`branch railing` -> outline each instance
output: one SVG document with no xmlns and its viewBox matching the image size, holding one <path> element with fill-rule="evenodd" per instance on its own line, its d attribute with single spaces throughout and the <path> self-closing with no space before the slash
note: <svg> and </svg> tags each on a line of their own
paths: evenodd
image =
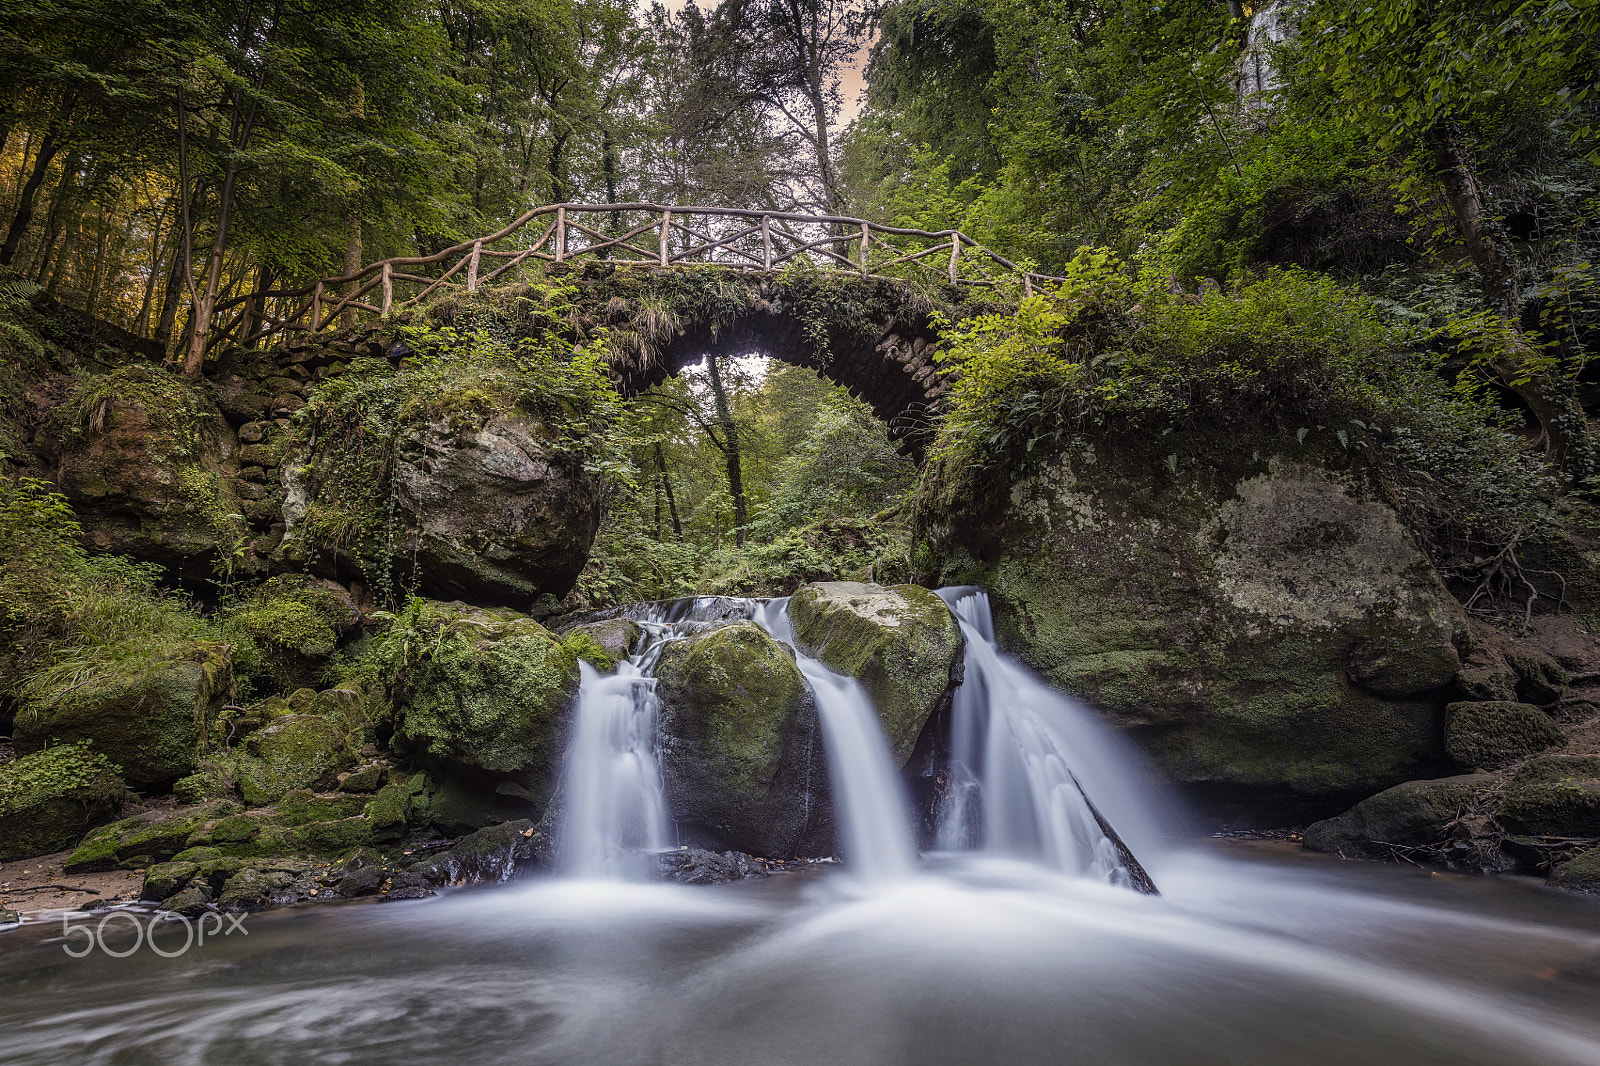
<svg viewBox="0 0 1600 1066">
<path fill-rule="evenodd" d="M 713 265 L 753 271 L 774 272 L 797 264 L 864 277 L 911 279 L 996 288 L 1005 280 L 1031 293 L 1036 283 L 1063 280 L 1027 270 L 956 230 L 930 231 L 884 225 L 859 218 L 723 208 L 668 206 L 645 203 L 611 204 L 560 204 L 535 207 L 494 233 L 423 256 L 401 256 L 374 262 L 351 274 L 322 278 L 300 288 L 259 291 L 218 303 L 212 344 L 251 344 L 279 334 L 320 332 L 361 314 L 386 315 L 446 291 L 471 293 L 528 263 L 560 265 L 600 259 L 621 266 Z"/>
</svg>

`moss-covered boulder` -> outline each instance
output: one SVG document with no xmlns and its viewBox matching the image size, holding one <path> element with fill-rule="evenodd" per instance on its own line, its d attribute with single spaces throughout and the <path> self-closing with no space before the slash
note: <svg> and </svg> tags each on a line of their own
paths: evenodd
<svg viewBox="0 0 1600 1066">
<path fill-rule="evenodd" d="M 190 837 L 208 821 L 239 812 L 238 805 L 223 803 L 200 807 L 149 811 L 102 827 L 88 834 L 65 862 L 64 869 L 68 874 L 143 867 L 169 860 L 187 848 Z"/>
<path fill-rule="evenodd" d="M 90 828 L 109 819 L 129 794 L 114 765 L 84 744 L 66 744 L 29 754 L 0 765 L 0 861 L 48 853 L 73 845 Z"/>
<path fill-rule="evenodd" d="M 1451 703 L 1446 707 L 1445 748 L 1450 757 L 1463 769 L 1497 770 L 1528 756 L 1565 743 L 1565 735 L 1550 717 L 1537 707 L 1515 702 L 1488 701 Z"/>
<path fill-rule="evenodd" d="M 335 582 L 302 575 L 285 575 L 272 578 L 251 593 L 247 601 L 230 612 L 228 621 L 251 637 L 263 654 L 259 670 L 270 680 L 272 687 L 287 691 L 314 684 L 342 638 L 360 624 L 361 613 L 349 590 Z"/>
<path fill-rule="evenodd" d="M 140 789 L 160 788 L 193 771 L 202 744 L 208 739 L 233 682 L 230 654 L 226 645 L 193 642 L 172 655 L 107 662 L 80 683 L 29 701 L 18 713 L 14 728 L 18 751 L 29 752 L 58 741 L 88 741 L 121 768 L 129 784 Z"/>
<path fill-rule="evenodd" d="M 696 843 L 776 857 L 818 853 L 831 839 L 826 763 L 814 704 L 791 651 L 752 622 L 740 621 L 672 642 L 663 650 L 657 669 L 662 773 L 670 811 L 682 830 Z"/>
<path fill-rule="evenodd" d="M 82 524 L 87 545 L 96 551 L 153 561 L 199 580 L 210 576 L 211 562 L 227 555 L 249 533 L 239 502 L 223 470 L 235 445 L 228 426 L 205 390 L 158 366 L 133 364 L 80 379 L 71 397 L 48 414 L 39 439 L 53 441 L 52 469 Z"/>
<path fill-rule="evenodd" d="M 576 638 L 590 640 L 612 660 L 627 659 L 643 634 L 643 627 L 634 619 L 623 617 L 616 617 L 560 629 L 561 637 L 570 641 Z"/>
<path fill-rule="evenodd" d="M 233 773 L 238 789 L 247 803 L 254 806 L 276 803 L 290 791 L 302 789 L 321 791 L 332 789 L 337 783 L 338 774 L 354 765 L 355 757 L 348 747 L 345 731 L 335 722 L 319 715 L 297 714 L 279 718 L 247 736 L 240 756 L 233 763 Z"/>
<path fill-rule="evenodd" d="M 1538 836 L 1577 837 L 1600 837 L 1600 755 L 1547 755 L 1531 759 L 1520 766 L 1510 777 L 1500 809 L 1499 819 L 1504 826 L 1514 832 Z"/>
<path fill-rule="evenodd" d="M 432 634 L 430 649 L 420 662 L 408 668 L 393 688 L 388 716 L 380 725 L 393 752 L 489 785 L 507 780 L 516 782 L 538 804 L 547 796 L 557 774 L 567 716 L 580 680 L 576 653 L 533 619 L 513 613 L 434 607 L 422 611 L 408 623 Z"/>
<path fill-rule="evenodd" d="M 1388 858 L 1395 848 L 1417 848 L 1438 845 L 1449 839 L 1451 825 L 1465 814 L 1477 796 L 1496 785 L 1499 779 L 1492 774 L 1476 774 L 1441 779 L 1409 781 L 1388 789 L 1362 801 L 1341 816 L 1312 824 L 1304 834 L 1304 845 L 1312 850 L 1352 857 Z"/>
<path fill-rule="evenodd" d="M 1600 893 L 1600 847 L 1593 847 L 1555 866 L 1551 873 L 1550 880 L 1552 884 L 1581 891 Z"/>
<path fill-rule="evenodd" d="M 1153 439 L 1072 439 L 1013 482 L 937 462 L 923 479 L 917 505 L 918 554 L 930 583 L 987 585 L 1001 641 L 1058 687 L 1095 705 L 1110 721 L 1130 729 L 1172 777 L 1197 788 L 1286 800 L 1386 787 L 1442 763 L 1443 696 L 1468 641 L 1466 618 L 1396 514 L 1380 476 L 1325 433 L 1296 438 L 1225 436 L 1198 429 Z"/>
<path fill-rule="evenodd" d="M 341 451 L 346 445 L 338 435 L 323 436 L 287 461 L 289 488 L 284 512 L 287 530 L 277 557 L 289 565 L 337 563 L 360 571 L 369 584 L 391 578 L 391 564 L 428 595 L 526 608 L 543 595 L 564 596 L 576 580 L 598 529 L 603 495 L 596 475 L 585 471 L 581 456 L 562 443 L 562 428 L 521 412 L 506 410 L 494 414 L 406 424 L 396 433 L 393 473 L 381 483 L 364 484 L 363 477 L 379 478 L 378 470 L 357 469 Z M 416 407 L 428 405 L 429 397 L 416 397 Z M 351 532 L 371 534 L 352 542 Z"/>
<path fill-rule="evenodd" d="M 872 699 L 900 766 L 908 760 L 928 718 L 947 703 L 962 674 L 963 640 L 959 625 L 944 601 L 932 591 L 915 585 L 883 586 L 850 582 L 830 582 L 804 585 L 791 598 L 789 608 L 797 639 L 808 652 L 836 672 L 859 679 Z"/>
</svg>

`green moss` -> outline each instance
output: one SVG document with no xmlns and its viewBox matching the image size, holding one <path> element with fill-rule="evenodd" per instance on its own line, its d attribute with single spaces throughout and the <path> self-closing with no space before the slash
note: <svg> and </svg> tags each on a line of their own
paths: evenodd
<svg viewBox="0 0 1600 1066">
<path fill-rule="evenodd" d="M 907 761 L 928 717 L 948 695 L 961 660 L 963 642 L 959 626 L 943 600 L 926 588 L 909 584 L 890 588 L 858 583 L 838 582 L 803 586 L 791 599 L 789 608 L 798 638 L 819 660 L 837 672 L 859 679 L 870 695 L 900 763 Z"/>
<path fill-rule="evenodd" d="M 140 867 L 167 860 L 185 849 L 190 836 L 209 820 L 230 812 L 230 808 L 225 804 L 208 806 L 200 810 L 182 810 L 165 814 L 147 814 L 123 820 L 101 828 L 86 838 L 65 862 L 66 872 L 71 873 Z"/>
<path fill-rule="evenodd" d="M 81 743 L 57 746 L 14 759 L 0 767 L 0 861 L 59 850 L 76 842 L 85 830 L 108 818 L 128 794 L 115 766 L 103 755 Z"/>
<path fill-rule="evenodd" d="M 1477 796 L 1494 787 L 1499 780 L 1492 775 L 1481 774 L 1433 780 L 1410 781 L 1366 799 L 1338 818 L 1317 822 L 1307 829 L 1303 842 L 1308 849 L 1354 857 L 1390 858 L 1395 848 L 1424 848 L 1449 841 L 1452 823 L 1465 814 Z"/>
<path fill-rule="evenodd" d="M 239 788 L 246 802 L 254 806 L 275 803 L 287 793 L 297 789 L 325 790 L 333 787 L 338 773 L 353 764 L 354 758 L 347 746 L 344 732 L 334 723 L 322 717 L 301 714 L 279 718 L 248 737 L 234 770 Z"/>
<path fill-rule="evenodd" d="M 1557 865 L 1552 872 L 1551 882 L 1560 886 L 1590 892 L 1600 892 L 1600 847 L 1591 848 L 1564 862 Z"/>
<path fill-rule="evenodd" d="M 318 682 L 344 633 L 359 621 L 360 616 L 347 592 L 304 575 L 286 575 L 272 578 L 251 592 L 242 604 L 226 612 L 225 625 L 261 650 L 260 670 L 277 689 L 293 689 Z"/>
<path fill-rule="evenodd" d="M 696 763 L 705 779 L 704 789 L 730 810 L 756 810 L 765 800 L 797 710 L 806 697 L 805 682 L 790 654 L 753 622 L 738 622 L 669 644 L 662 654 L 657 673 L 663 732 L 673 737 L 675 743 L 691 745 L 694 753 L 682 755 Z"/>
<path fill-rule="evenodd" d="M 587 662 L 601 673 L 607 673 L 616 668 L 617 657 L 587 632 L 575 631 L 560 638 L 563 646 L 576 658 Z"/>
<path fill-rule="evenodd" d="M 1513 773 L 1500 808 L 1499 819 L 1508 829 L 1521 833 L 1567 837 L 1600 836 L 1600 756 L 1572 756 L 1552 755 L 1530 759 Z"/>
<path fill-rule="evenodd" d="M 445 608 L 416 600 L 384 638 L 392 658 L 391 709 L 386 723 L 393 751 L 459 771 L 516 777 L 530 788 L 548 789 L 558 761 L 563 714 L 578 689 L 577 655 L 541 625 L 525 617 Z"/>
<path fill-rule="evenodd" d="M 1559 727 L 1539 707 L 1515 702 L 1456 702 L 1446 707 L 1445 749 L 1459 766 L 1484 770 L 1500 769 L 1518 760 L 1548 748 L 1564 744 L 1566 739 Z"/>
<path fill-rule="evenodd" d="M 308 790 L 302 789 L 288 792 L 277 802 L 275 819 L 279 824 L 289 827 L 301 826 L 312 822 L 336 820 L 353 817 L 363 813 L 367 805 L 364 797 L 346 794 L 318 795 Z"/>
</svg>

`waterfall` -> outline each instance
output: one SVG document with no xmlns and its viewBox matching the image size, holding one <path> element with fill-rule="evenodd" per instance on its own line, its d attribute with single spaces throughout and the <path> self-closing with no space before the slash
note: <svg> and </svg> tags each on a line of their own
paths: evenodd
<svg viewBox="0 0 1600 1066">
<path fill-rule="evenodd" d="M 994 636 L 987 593 L 980 589 L 964 587 L 939 590 L 961 625 L 966 642 L 965 679 L 952 698 L 949 763 L 937 828 L 938 846 L 951 850 L 982 849 L 1040 860 L 1063 872 L 1154 892 L 1153 882 L 1112 822 L 1146 822 L 1139 800 L 1128 793 L 1129 759 L 1087 713 L 999 651 Z"/>
<path fill-rule="evenodd" d="M 798 667 L 812 690 L 822 726 L 838 822 L 843 831 L 845 858 L 850 870 L 863 882 L 880 883 L 909 877 L 917 864 L 907 813 L 909 806 L 875 709 L 860 682 L 834 672 L 799 649 L 787 612 L 787 597 L 758 604 L 752 618 L 776 639 L 795 647 Z"/>
<path fill-rule="evenodd" d="M 601 675 L 589 663 L 580 663 L 581 680 L 564 784 L 565 805 L 561 839 L 561 865 L 570 876 L 593 878 L 618 878 L 635 872 L 638 854 L 662 851 L 673 845 L 655 746 L 657 710 L 654 670 L 665 644 L 676 634 L 657 611 L 639 620 L 646 634 L 634 656 L 618 664 L 615 674 Z"/>
</svg>

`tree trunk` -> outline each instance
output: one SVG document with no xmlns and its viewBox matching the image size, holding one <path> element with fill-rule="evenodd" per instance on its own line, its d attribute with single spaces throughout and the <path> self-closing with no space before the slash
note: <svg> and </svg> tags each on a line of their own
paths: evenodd
<svg viewBox="0 0 1600 1066">
<path fill-rule="evenodd" d="M 1484 303 L 1506 323 L 1504 347 L 1492 353 L 1488 363 L 1504 384 L 1526 403 L 1544 432 L 1548 461 L 1561 472 L 1571 486 L 1581 486 L 1585 480 L 1600 473 L 1584 413 L 1569 382 L 1558 373 L 1538 370 L 1539 356 L 1520 329 L 1521 296 L 1517 257 L 1488 215 L 1482 193 L 1471 164 L 1449 126 L 1443 123 L 1429 130 L 1426 139 L 1449 204 L 1459 226 L 1464 245 L 1479 274 Z"/>
<path fill-rule="evenodd" d="M 172 261 L 163 294 L 162 309 L 152 339 L 166 354 L 170 349 L 182 292 L 185 287 L 184 271 L 185 259 L 181 248 L 181 239 L 174 242 Z"/>
<path fill-rule="evenodd" d="M 35 274 L 35 283 L 42 286 L 50 276 L 50 266 L 56 242 L 60 234 L 60 216 L 63 205 L 69 199 L 79 157 L 77 153 L 71 153 L 66 159 L 46 218 L 39 265 Z"/>
<path fill-rule="evenodd" d="M 722 428 L 724 436 L 722 451 L 724 458 L 730 494 L 733 504 L 736 542 L 742 548 L 745 542 L 746 502 L 742 482 L 739 440 L 728 397 L 722 381 L 717 356 L 709 353 L 706 358 L 716 417 Z"/>
<path fill-rule="evenodd" d="M 222 261 L 226 246 L 238 168 L 237 161 L 229 161 L 219 199 L 215 235 L 208 255 L 204 286 L 195 299 L 191 317 L 189 341 L 183 365 L 183 375 L 192 381 L 200 377 L 211 332 L 211 320 L 220 282 Z"/>
<path fill-rule="evenodd" d="M 675 502 L 675 498 L 663 450 L 658 440 L 655 446 L 655 450 L 660 478 L 666 495 L 670 518 L 675 538 L 681 540 L 683 535 L 679 516 Z"/>
<path fill-rule="evenodd" d="M 49 167 L 62 145 L 52 129 L 46 133 L 33 166 L 19 194 L 18 205 L 4 242 L 0 247 L 0 265 L 10 266 L 14 259 L 23 234 L 32 221 L 35 197 Z"/>
</svg>

